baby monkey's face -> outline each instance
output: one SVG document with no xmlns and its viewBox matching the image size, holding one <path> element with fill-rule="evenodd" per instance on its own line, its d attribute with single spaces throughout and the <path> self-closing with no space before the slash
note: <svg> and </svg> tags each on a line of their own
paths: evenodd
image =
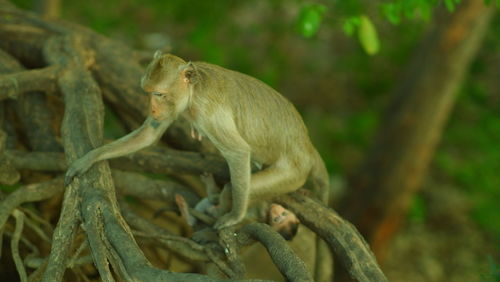
<svg viewBox="0 0 500 282">
<path fill-rule="evenodd" d="M 299 220 L 294 213 L 286 209 L 282 206 L 274 203 L 270 205 L 269 216 L 269 223 L 273 229 L 282 235 L 286 240 L 290 240 L 296 235 L 300 221 Z"/>
</svg>

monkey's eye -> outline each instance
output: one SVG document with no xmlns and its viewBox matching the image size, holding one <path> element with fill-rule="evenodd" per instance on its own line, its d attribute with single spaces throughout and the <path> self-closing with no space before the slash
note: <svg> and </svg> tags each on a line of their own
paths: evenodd
<svg viewBox="0 0 500 282">
<path fill-rule="evenodd" d="M 282 219 L 279 217 L 280 216 L 273 218 L 273 222 L 278 222 Z"/>
<path fill-rule="evenodd" d="M 289 214 L 285 211 L 283 211 L 281 215 L 282 216 L 286 216 Z"/>
<path fill-rule="evenodd" d="M 155 97 L 161 98 L 165 97 L 165 94 L 158 92 L 152 92 L 152 95 L 157 96 Z"/>
</svg>

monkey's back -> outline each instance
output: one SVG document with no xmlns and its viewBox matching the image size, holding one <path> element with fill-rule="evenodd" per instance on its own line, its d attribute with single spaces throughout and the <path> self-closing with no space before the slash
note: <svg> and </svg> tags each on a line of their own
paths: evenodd
<svg viewBox="0 0 500 282">
<path fill-rule="evenodd" d="M 291 102 L 275 90 L 263 82 L 250 76 L 214 65 L 202 62 L 195 62 L 201 78 L 201 89 L 216 89 L 209 92 L 202 91 L 203 95 L 209 95 L 211 100 L 216 102 L 220 105 L 230 105 L 233 118 L 240 134 L 252 148 L 252 158 L 265 164 L 273 163 L 278 159 L 282 157 L 297 159 L 307 165 L 309 156 L 313 155 L 315 150 L 310 141 L 307 129 L 300 115 Z"/>
</svg>

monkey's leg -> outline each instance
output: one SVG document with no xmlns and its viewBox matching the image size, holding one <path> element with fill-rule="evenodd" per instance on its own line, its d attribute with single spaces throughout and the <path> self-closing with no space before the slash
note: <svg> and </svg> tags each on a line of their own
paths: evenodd
<svg viewBox="0 0 500 282">
<path fill-rule="evenodd" d="M 185 200 L 183 196 L 179 194 L 175 194 L 175 201 L 177 205 L 182 218 L 183 218 L 188 225 L 192 227 L 196 224 L 196 218 L 195 218 L 190 214 L 188 205 Z"/>
<path fill-rule="evenodd" d="M 236 224 L 242 220 L 246 213 L 249 201 L 250 179 L 251 170 L 250 163 L 251 148 L 241 136 L 238 131 L 231 112 L 222 108 L 212 114 L 210 119 L 203 124 L 204 132 L 226 160 L 229 167 L 231 182 L 232 208 L 230 212 L 225 214 L 219 218 L 214 226 L 217 230 L 226 227 Z"/>
<path fill-rule="evenodd" d="M 251 173 L 249 197 L 251 200 L 268 199 L 274 196 L 294 191 L 301 187 L 305 182 L 307 178 L 306 168 L 299 167 L 295 169 L 291 169 L 290 166 L 285 165 L 274 165 L 252 174 Z M 231 210 L 233 205 L 232 200 L 232 183 L 227 183 L 219 197 L 219 212 L 223 214 Z"/>
<path fill-rule="evenodd" d="M 250 186 L 250 199 L 264 199 L 294 191 L 301 187 L 305 183 L 308 174 L 306 169 L 301 167 L 295 167 L 295 169 L 288 165 L 274 165 L 251 175 Z"/>
</svg>

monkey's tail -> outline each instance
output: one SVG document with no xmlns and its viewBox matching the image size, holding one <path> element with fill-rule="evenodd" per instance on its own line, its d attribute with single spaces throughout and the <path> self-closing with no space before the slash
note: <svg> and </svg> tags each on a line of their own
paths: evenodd
<svg viewBox="0 0 500 282">
<path fill-rule="evenodd" d="M 312 168 L 310 174 L 310 178 L 312 182 L 313 187 L 312 188 L 313 192 L 320 200 L 324 204 L 328 205 L 329 201 L 329 193 L 330 189 L 329 180 L 329 175 L 323 160 L 318 152 L 315 149 L 314 154 L 314 160 Z"/>
</svg>

